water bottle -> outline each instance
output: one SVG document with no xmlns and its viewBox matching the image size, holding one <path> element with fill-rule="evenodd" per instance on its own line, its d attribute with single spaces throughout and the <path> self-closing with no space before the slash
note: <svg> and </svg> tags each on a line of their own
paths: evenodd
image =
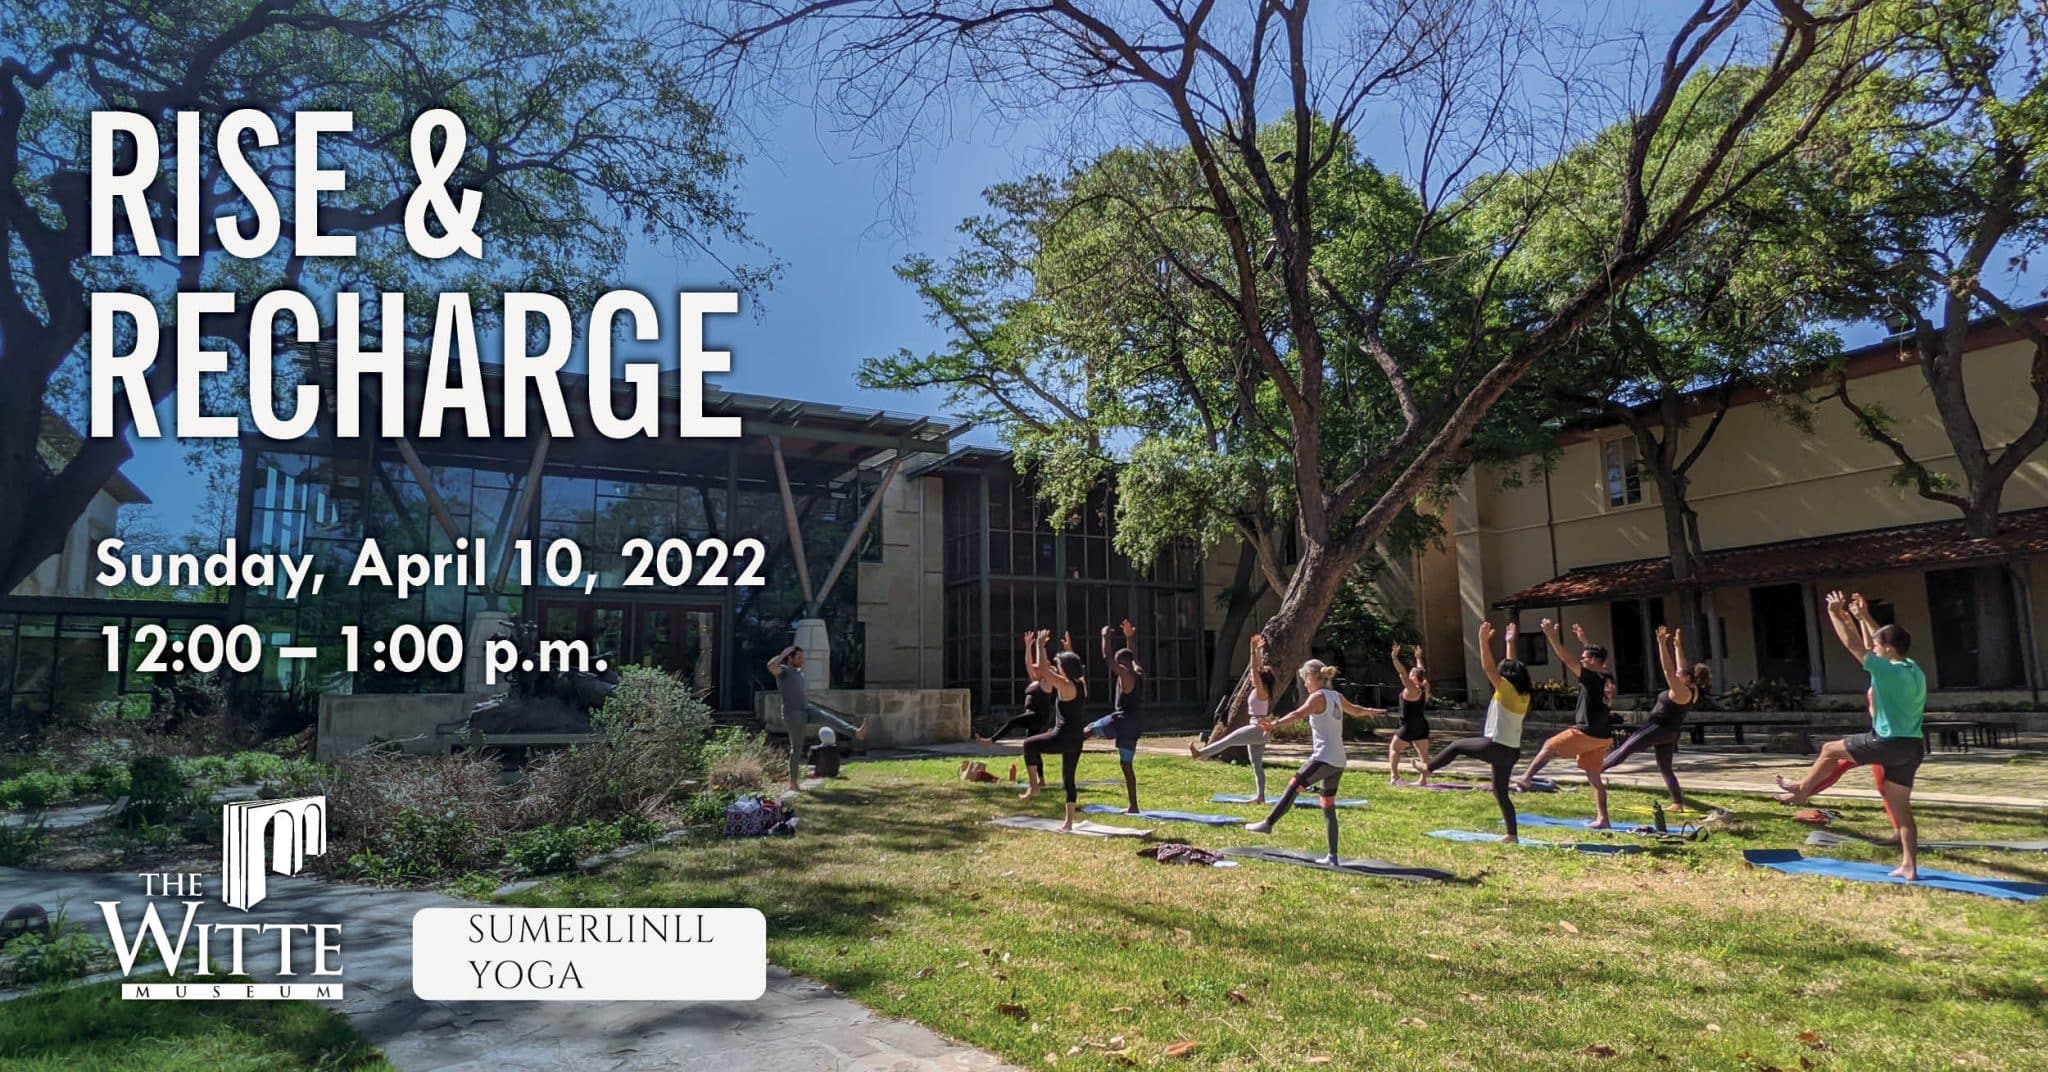
<svg viewBox="0 0 2048 1072">
<path fill-rule="evenodd" d="M 1660 833 L 1668 832 L 1665 812 L 1660 802 L 1652 801 L 1653 813 L 1653 824 L 1656 831 Z"/>
</svg>

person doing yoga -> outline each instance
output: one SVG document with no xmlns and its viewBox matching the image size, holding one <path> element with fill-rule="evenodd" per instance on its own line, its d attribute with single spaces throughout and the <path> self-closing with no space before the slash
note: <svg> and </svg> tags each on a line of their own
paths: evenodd
<svg viewBox="0 0 2048 1072">
<path fill-rule="evenodd" d="M 1265 725 L 1270 712 L 1277 677 L 1266 655 L 1266 639 L 1262 633 L 1254 633 L 1249 640 L 1250 651 L 1248 671 L 1251 679 L 1251 691 L 1247 698 L 1248 721 L 1245 725 L 1217 737 L 1206 745 L 1191 741 L 1189 748 L 1190 758 L 1208 758 L 1234 747 L 1244 747 L 1247 751 L 1255 784 L 1254 804 L 1266 804 L 1264 754 L 1271 737 Z"/>
<path fill-rule="evenodd" d="M 1883 799 L 1884 781 L 1884 767 L 1880 764 L 1870 764 L 1869 769 L 1893 831 L 1891 836 L 1878 842 L 1882 844 L 1898 844 L 1899 819 L 1890 801 Z M 1853 759 L 1844 756 L 1835 767 L 1808 795 L 1813 796 L 1826 792 L 1846 773 L 1858 765 Z M 1780 775 L 1775 778 L 1780 789 L 1789 792 L 1802 783 Z M 1866 688 L 1866 714 L 1874 719 L 1875 688 Z M 1860 621 L 1857 624 L 1860 638 L 1865 646 L 1871 646 L 1871 629 Z"/>
<path fill-rule="evenodd" d="M 1075 820 L 1077 800 L 1076 770 L 1082 753 L 1086 729 L 1083 710 L 1086 693 L 1085 666 L 1063 634 L 1064 650 L 1049 659 L 1044 655 L 1051 636 L 1046 629 L 1025 637 L 1027 668 L 1037 682 L 1055 697 L 1057 705 L 1052 728 L 1023 742 L 1031 782 L 1022 799 L 1032 799 L 1044 787 L 1043 756 L 1047 751 L 1060 755 L 1065 804 L 1065 820 L 1062 830 L 1071 830 Z"/>
<path fill-rule="evenodd" d="M 805 772 L 811 726 L 829 724 L 848 734 L 856 746 L 867 739 L 869 725 L 866 720 L 857 728 L 846 719 L 809 699 L 803 669 L 806 663 L 804 649 L 793 644 L 767 661 L 768 672 L 775 679 L 780 696 L 790 752 L 788 786 L 791 791 L 800 791 L 800 782 Z"/>
<path fill-rule="evenodd" d="M 1362 716 L 1369 712 L 1347 700 L 1332 687 L 1338 669 L 1313 658 L 1301 667 L 1297 676 L 1308 695 L 1299 708 L 1265 726 L 1268 733 L 1280 726 L 1303 718 L 1309 721 L 1313 747 L 1305 764 L 1292 776 L 1287 788 L 1265 820 L 1246 824 L 1247 831 L 1269 834 L 1277 822 L 1291 811 L 1302 788 L 1317 783 L 1325 825 L 1328 853 L 1321 862 L 1335 866 L 1338 862 L 1339 828 L 1336 803 L 1338 790 L 1347 762 L 1343 741 L 1343 717 L 1346 712 Z"/>
<path fill-rule="evenodd" d="M 1566 671 L 1576 678 L 1579 687 L 1574 725 L 1547 739 L 1516 785 L 1517 790 L 1527 791 L 1542 768 L 1556 755 L 1575 760 L 1593 790 L 1596 813 L 1590 829 L 1606 829 L 1611 826 L 1606 788 L 1602 776 L 1604 758 L 1612 746 L 1613 721 L 1610 705 L 1614 679 L 1606 672 L 1607 654 L 1605 647 L 1588 642 L 1582 626 L 1572 626 L 1579 653 L 1575 655 L 1561 643 L 1558 624 L 1545 617 L 1539 626 Z"/>
<path fill-rule="evenodd" d="M 1026 738 L 1050 730 L 1057 704 L 1054 697 L 1034 680 L 1025 688 L 1023 710 L 1002 723 L 990 736 L 976 736 L 976 742 L 984 752 L 991 750 L 997 741 L 1017 729 Z"/>
<path fill-rule="evenodd" d="M 1704 662 L 1687 666 L 1682 631 L 1658 625 L 1655 633 L 1658 661 L 1667 686 L 1656 698 L 1644 724 L 1608 753 L 1602 765 L 1602 773 L 1612 769 L 1646 747 L 1653 750 L 1655 761 L 1675 808 L 1688 809 L 1673 763 L 1685 720 L 1691 708 L 1710 687 L 1712 671 Z"/>
<path fill-rule="evenodd" d="M 1491 663 L 1495 628 L 1491 621 L 1482 621 L 1478 629 L 1479 658 L 1494 688 L 1481 736 L 1462 738 L 1445 747 L 1426 766 L 1418 784 L 1428 785 L 1429 775 L 1464 756 L 1490 765 L 1491 786 L 1507 830 L 1503 842 L 1518 842 L 1517 816 L 1511 797 L 1510 781 L 1515 763 L 1519 759 L 1522 725 L 1531 702 L 1532 685 L 1527 666 L 1519 660 L 1506 657 Z M 1505 652 L 1513 652 L 1519 626 L 1510 621 L 1505 630 Z"/>
<path fill-rule="evenodd" d="M 1783 803 L 1799 806 L 1839 773 L 1839 765 L 1845 758 L 1857 765 L 1883 766 L 1885 777 L 1880 791 L 1898 831 L 1903 862 L 1890 874 L 1909 881 L 1917 880 L 1917 825 L 1911 809 L 1911 791 L 1924 754 L 1923 722 L 1927 691 L 1925 672 L 1909 657 L 1911 635 L 1899 625 L 1875 626 L 1863 595 L 1846 598 L 1837 590 L 1826 595 L 1827 610 L 1836 635 L 1870 676 L 1872 731 L 1827 743 L 1804 780 L 1777 797 Z"/>
<path fill-rule="evenodd" d="M 1134 764 L 1137 744 L 1142 730 L 1141 693 L 1145 672 L 1131 647 L 1136 629 L 1129 619 L 1121 621 L 1122 646 L 1112 651 L 1113 629 L 1105 625 L 1100 634 L 1102 655 L 1111 667 L 1114 695 L 1112 711 L 1106 716 L 1087 726 L 1085 734 L 1105 737 L 1113 741 L 1118 753 L 1128 800 L 1127 814 L 1140 814 Z"/>
<path fill-rule="evenodd" d="M 1404 685 L 1399 697 L 1400 727 L 1388 748 L 1390 784 L 1399 784 L 1399 759 L 1404 750 L 1412 749 L 1419 767 L 1426 768 L 1429 761 L 1429 723 L 1427 717 L 1427 702 L 1430 686 L 1423 664 L 1423 652 L 1420 645 L 1412 645 L 1413 666 L 1404 669 L 1401 660 L 1401 644 L 1395 643 L 1392 648 L 1391 657 L 1397 676 Z"/>
</svg>

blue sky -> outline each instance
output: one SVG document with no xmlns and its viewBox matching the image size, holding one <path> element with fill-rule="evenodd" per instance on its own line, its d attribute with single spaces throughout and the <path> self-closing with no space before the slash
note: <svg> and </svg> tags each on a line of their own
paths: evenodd
<svg viewBox="0 0 2048 1072">
<path fill-rule="evenodd" d="M 942 411 L 936 394 L 864 391 L 852 379 L 860 359 L 904 347 L 929 348 L 943 341 L 914 292 L 893 273 L 894 266 L 911 251 L 942 255 L 954 247 L 958 221 L 981 210 L 981 190 L 1031 170 L 1034 147 L 1018 135 L 971 125 L 945 143 L 915 153 L 915 216 L 908 220 L 890 217 L 883 162 L 859 157 L 849 144 L 792 110 L 759 143 L 743 147 L 747 160 L 738 188 L 739 200 L 751 216 L 750 233 L 784 268 L 775 287 L 743 302 L 740 316 L 714 318 L 707 326 L 707 342 L 732 352 L 732 373 L 712 380 L 727 390 L 936 415 Z M 136 455 L 123 469 L 152 499 L 154 519 L 171 535 L 188 531 L 205 490 L 191 475 L 177 440 L 135 441 Z M 720 270 L 706 259 L 682 260 L 664 247 L 645 245 L 632 249 L 620 285 L 656 294 L 716 287 L 722 282 Z M 986 430 L 969 434 L 969 441 L 992 442 Z"/>
</svg>

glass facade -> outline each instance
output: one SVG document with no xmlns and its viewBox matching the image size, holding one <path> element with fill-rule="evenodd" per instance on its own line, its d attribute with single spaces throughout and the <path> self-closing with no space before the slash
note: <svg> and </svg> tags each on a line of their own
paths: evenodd
<svg viewBox="0 0 2048 1072">
<path fill-rule="evenodd" d="M 238 614 L 261 629 L 269 652 L 283 644 L 315 644 L 322 654 L 312 663 L 265 662 L 262 689 L 283 692 L 303 673 L 323 693 L 459 692 L 460 672 L 377 673 L 366 664 L 352 675 L 345 667 L 341 627 L 359 624 L 366 644 L 403 624 L 465 626 L 491 608 L 538 621 L 549 637 L 583 637 L 611 660 L 659 666 L 683 673 L 724 709 L 747 708 L 756 689 L 771 687 L 764 663 L 784 646 L 805 601 L 771 460 L 759 447 L 667 447 L 645 453 L 646 467 L 621 468 L 618 457 L 579 458 L 573 444 L 556 442 L 541 473 L 538 496 L 523 524 L 516 522 L 529 457 L 443 455 L 428 446 L 420 456 L 442 511 L 458 535 L 485 543 L 485 578 L 427 588 L 402 600 L 388 587 L 344 584 L 371 536 L 390 566 L 404 553 L 452 553 L 457 550 L 414 472 L 391 447 L 370 443 L 353 455 L 317 453 L 302 443 L 248 449 L 244 477 L 246 545 L 256 551 L 314 555 L 329 580 L 322 592 L 287 601 L 282 591 L 243 592 Z M 762 586 L 624 587 L 632 562 L 621 551 L 635 537 L 658 543 L 669 538 L 760 539 L 766 548 Z M 811 581 L 822 585 L 875 482 L 845 464 L 790 458 L 787 468 Z M 834 686 L 859 687 L 862 679 L 856 569 L 849 563 L 818 613 L 835 627 Z M 596 589 L 551 586 L 539 561 L 544 547 L 555 539 L 575 542 Z M 494 598 L 489 583 L 516 539 L 534 540 L 533 587 L 522 590 L 516 565 Z M 871 531 L 857 557 L 880 547 L 879 533 Z"/>
<path fill-rule="evenodd" d="M 158 674 L 137 670 L 147 647 L 134 641 L 135 629 L 148 623 L 164 627 L 169 638 L 182 641 L 196 624 L 225 620 L 227 606 L 163 601 L 19 598 L 8 601 L 8 609 L 0 612 L 0 739 L 13 739 L 57 718 L 78 719 L 104 709 L 129 714 L 146 713 Z M 107 642 L 102 630 L 109 625 L 118 627 L 127 649 L 118 672 L 107 672 Z"/>
<path fill-rule="evenodd" d="M 1068 632 L 1089 666 L 1091 696 L 1108 697 L 1111 679 L 1099 649 L 1099 630 L 1129 618 L 1137 629 L 1136 651 L 1148 673 L 1147 702 L 1168 709 L 1194 709 L 1206 703 L 1202 681 L 1205 666 L 1198 554 L 1191 545 L 1175 545 L 1148 569 L 1139 569 L 1114 549 L 1114 497 L 1110 488 L 1099 489 L 1063 531 L 1055 530 L 1027 480 L 1003 464 L 978 472 L 950 472 L 944 478 L 945 686 L 973 690 L 978 711 L 999 710 L 1021 704 L 1025 682 L 1021 669 L 1022 634 L 1036 627 Z"/>
</svg>

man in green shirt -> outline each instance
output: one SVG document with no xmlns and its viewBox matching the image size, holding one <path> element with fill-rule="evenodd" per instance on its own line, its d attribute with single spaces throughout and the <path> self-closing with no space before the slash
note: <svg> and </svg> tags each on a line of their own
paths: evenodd
<svg viewBox="0 0 2048 1072">
<path fill-rule="evenodd" d="M 1926 674 L 1907 655 L 1912 637 L 1898 625 L 1877 626 L 1871 619 L 1867 602 L 1861 594 L 1846 598 L 1839 590 L 1826 595 L 1828 614 L 1838 638 L 1870 675 L 1870 710 L 1874 731 L 1826 743 L 1807 777 L 1778 797 L 1781 802 L 1797 806 L 1832 782 L 1848 767 L 1869 765 L 1883 768 L 1880 792 L 1898 830 L 1903 862 L 1891 874 L 1910 881 L 1917 879 L 1917 828 L 1910 806 L 1911 790 L 1924 754 L 1922 725 L 1927 693 Z"/>
</svg>

